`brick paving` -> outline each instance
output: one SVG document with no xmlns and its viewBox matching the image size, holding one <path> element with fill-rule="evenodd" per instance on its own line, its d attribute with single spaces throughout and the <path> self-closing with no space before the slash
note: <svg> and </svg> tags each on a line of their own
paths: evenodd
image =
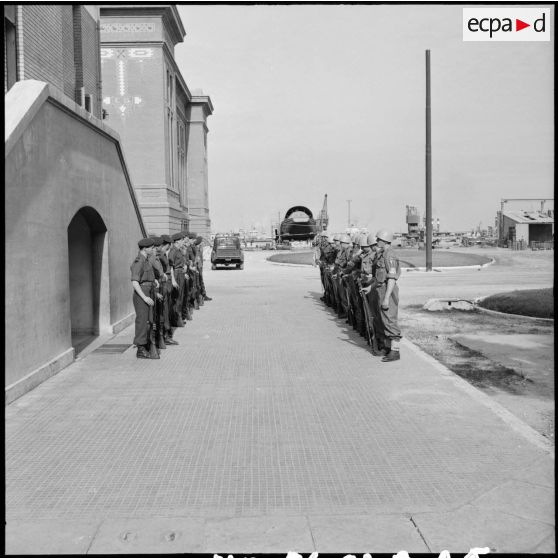
<svg viewBox="0 0 558 558">
<path fill-rule="evenodd" d="M 554 546 L 553 451 L 531 441 L 458 384 L 463 381 L 441 371 L 404 344 L 401 362 L 383 363 L 369 354 L 364 341 L 320 303 L 319 271 L 306 267 L 283 266 L 263 261 L 265 253 L 247 253 L 245 270 L 205 270 L 208 293 L 213 297 L 175 337 L 181 345 L 165 350 L 160 361 L 137 360 L 132 348 L 123 353 L 93 352 L 6 407 L 6 503 L 8 552 L 33 552 L 57 521 L 69 531 L 66 540 L 59 532 L 54 550 L 79 553 L 141 551 L 179 552 L 394 551 L 469 551 L 464 545 L 487 546 L 499 551 L 547 551 Z M 455 535 L 460 527 L 445 516 L 450 509 L 458 522 L 471 527 L 470 538 Z M 109 341 L 115 344 L 130 343 L 134 333 L 130 328 Z"/>
</svg>

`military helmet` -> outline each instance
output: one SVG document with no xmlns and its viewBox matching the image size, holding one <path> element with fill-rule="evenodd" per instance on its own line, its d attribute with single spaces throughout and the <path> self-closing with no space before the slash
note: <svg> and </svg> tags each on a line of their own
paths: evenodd
<svg viewBox="0 0 558 558">
<path fill-rule="evenodd" d="M 367 238 L 368 246 L 372 246 L 377 245 L 377 238 L 372 233 L 368 233 Z"/>
<path fill-rule="evenodd" d="M 340 242 L 343 243 L 349 244 L 351 243 L 351 239 L 350 239 L 349 235 L 345 234 L 343 235 L 341 235 Z"/>
<path fill-rule="evenodd" d="M 361 247 L 370 246 L 369 240 L 368 239 L 368 235 L 364 234 L 363 234 L 360 236 L 359 243 Z"/>
<path fill-rule="evenodd" d="M 393 233 L 385 229 L 380 229 L 376 234 L 377 239 L 380 240 L 390 243 L 393 241 Z"/>
<path fill-rule="evenodd" d="M 334 241 L 338 241 L 340 239 L 340 235 L 338 234 L 334 234 L 333 239 Z"/>
</svg>

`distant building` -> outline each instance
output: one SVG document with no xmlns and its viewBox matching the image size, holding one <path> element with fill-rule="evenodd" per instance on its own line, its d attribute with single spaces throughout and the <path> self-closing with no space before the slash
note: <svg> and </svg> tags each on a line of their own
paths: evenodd
<svg viewBox="0 0 558 558">
<path fill-rule="evenodd" d="M 548 204 L 553 206 L 553 199 L 501 199 L 501 210 L 497 212 L 496 220 L 498 235 L 498 242 L 500 246 L 505 246 L 515 242 L 522 242 L 526 246 L 531 246 L 533 242 L 550 242 L 554 240 L 554 208 L 548 208 Z M 540 208 L 533 209 L 538 203 Z"/>
<path fill-rule="evenodd" d="M 500 215 L 499 240 L 505 242 L 523 241 L 528 247 L 533 242 L 544 242 L 553 241 L 554 235 L 554 217 L 546 213 L 539 211 L 505 210 Z"/>
<path fill-rule="evenodd" d="M 152 4 L 142 5 L 125 4 L 121 5 L 100 5 L 101 62 L 103 86 L 103 108 L 110 124 L 121 136 L 132 179 L 149 234 L 166 234 L 186 230 L 208 237 L 211 229 L 208 199 L 207 138 L 207 118 L 214 112 L 210 98 L 198 90 L 190 92 L 174 58 L 174 45 L 183 41 L 185 31 L 176 6 L 168 4 Z"/>
</svg>

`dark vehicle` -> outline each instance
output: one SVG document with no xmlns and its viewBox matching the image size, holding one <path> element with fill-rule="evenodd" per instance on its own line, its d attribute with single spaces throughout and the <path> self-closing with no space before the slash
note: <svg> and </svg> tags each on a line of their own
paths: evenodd
<svg viewBox="0 0 558 558">
<path fill-rule="evenodd" d="M 244 269 L 244 255 L 240 243 L 239 237 L 235 236 L 230 236 L 218 235 L 215 237 L 211 257 L 211 261 L 212 269 L 215 270 L 218 265 L 225 265 L 227 266 L 234 265 L 239 269 Z"/>
<path fill-rule="evenodd" d="M 311 240 L 315 237 L 318 231 L 316 222 L 311 211 L 307 208 L 303 206 L 294 206 L 289 209 L 285 215 L 285 219 L 281 222 L 279 234 L 281 241 Z"/>
</svg>

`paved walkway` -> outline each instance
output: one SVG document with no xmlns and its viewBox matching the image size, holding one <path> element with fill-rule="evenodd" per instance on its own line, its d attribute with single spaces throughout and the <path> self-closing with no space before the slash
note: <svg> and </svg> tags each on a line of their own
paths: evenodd
<svg viewBox="0 0 558 558">
<path fill-rule="evenodd" d="M 265 263 L 265 253 L 247 253 L 245 271 L 206 269 L 207 290 L 214 300 L 206 304 L 176 336 L 181 346 L 167 348 L 159 361 L 138 361 L 132 348 L 122 353 L 94 351 L 6 408 L 6 553 L 209 552 L 354 552 L 466 552 L 472 547 L 487 546 L 498 552 L 554 552 L 554 456 L 542 437 L 410 344 L 403 344 L 401 362 L 382 363 L 369 354 L 364 341 L 321 304 L 318 270 Z M 129 328 L 110 341 L 114 345 L 131 343 L 133 333 Z"/>
</svg>

